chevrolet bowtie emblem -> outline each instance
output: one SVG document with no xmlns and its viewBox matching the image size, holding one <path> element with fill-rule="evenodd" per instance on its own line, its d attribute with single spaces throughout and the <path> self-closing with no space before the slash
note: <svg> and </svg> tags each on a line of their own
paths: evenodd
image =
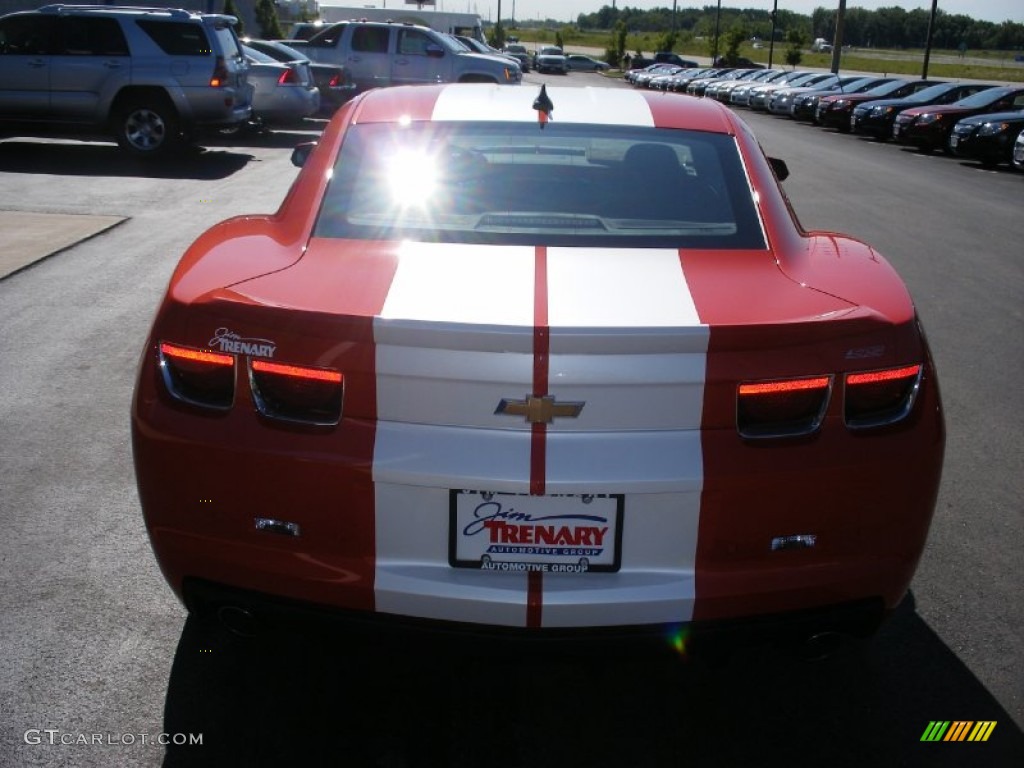
<svg viewBox="0 0 1024 768">
<path fill-rule="evenodd" d="M 502 399 L 494 413 L 499 414 L 522 415 L 529 423 L 551 423 L 555 417 L 578 417 L 584 406 L 585 402 L 574 402 L 556 403 L 553 396 L 529 396 L 523 400 Z"/>
</svg>

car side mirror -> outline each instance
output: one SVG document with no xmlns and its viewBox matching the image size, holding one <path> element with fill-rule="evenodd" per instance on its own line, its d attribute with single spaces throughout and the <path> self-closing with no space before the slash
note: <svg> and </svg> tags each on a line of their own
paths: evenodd
<svg viewBox="0 0 1024 768">
<path fill-rule="evenodd" d="M 778 158 L 768 157 L 769 163 L 775 175 L 779 181 L 784 181 L 789 177 L 790 173 L 786 162 Z"/>
<path fill-rule="evenodd" d="M 427 44 L 425 51 L 427 56 L 433 58 L 443 58 L 445 54 L 444 49 L 440 46 L 433 44 Z"/>
<path fill-rule="evenodd" d="M 300 168 L 304 166 L 313 150 L 317 146 L 317 142 L 313 141 L 309 142 L 303 142 L 297 145 L 293 150 L 291 154 L 291 161 L 293 165 Z"/>
</svg>

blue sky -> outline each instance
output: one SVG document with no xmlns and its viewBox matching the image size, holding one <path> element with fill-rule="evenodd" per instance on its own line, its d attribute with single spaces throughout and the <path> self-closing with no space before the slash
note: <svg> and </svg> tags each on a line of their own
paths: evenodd
<svg viewBox="0 0 1024 768">
<path fill-rule="evenodd" d="M 511 18 L 513 3 L 515 8 L 515 17 L 520 19 L 551 18 L 568 21 L 573 20 L 581 13 L 591 13 L 603 6 L 611 4 L 611 0 L 502 0 L 502 17 Z M 1011 21 L 1024 24 L 1024 0 L 939 0 L 938 7 L 948 13 L 965 15 L 994 22 Z M 495 19 L 497 12 L 497 0 L 437 0 L 437 9 L 451 11 L 474 11 L 486 19 Z M 917 8 L 931 10 L 931 0 L 847 0 L 847 8 L 858 7 L 873 10 L 882 7 L 898 6 L 910 10 Z M 779 0 L 779 8 L 810 15 L 816 7 L 838 7 L 838 0 Z M 772 0 L 723 0 L 722 8 L 762 8 L 769 11 L 772 7 Z M 672 0 L 616 0 L 616 5 L 640 8 L 671 7 Z M 718 0 L 678 0 L 678 8 L 714 6 Z M 369 0 L 365 3 L 332 2 L 329 4 L 372 5 L 381 6 L 384 2 Z M 400 0 L 387 0 L 388 7 L 397 7 L 406 5 Z"/>
</svg>

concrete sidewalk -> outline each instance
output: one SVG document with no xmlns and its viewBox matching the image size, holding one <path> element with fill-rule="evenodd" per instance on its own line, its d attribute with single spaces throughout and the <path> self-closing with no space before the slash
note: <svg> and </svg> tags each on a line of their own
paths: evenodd
<svg viewBox="0 0 1024 768">
<path fill-rule="evenodd" d="M 103 232 L 124 221 L 125 217 L 7 211 L 0 211 L 0 280 L 38 261 Z"/>
</svg>

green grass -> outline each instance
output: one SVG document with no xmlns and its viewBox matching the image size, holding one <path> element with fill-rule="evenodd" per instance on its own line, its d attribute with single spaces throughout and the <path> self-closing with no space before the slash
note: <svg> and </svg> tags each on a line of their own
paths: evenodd
<svg viewBox="0 0 1024 768">
<path fill-rule="evenodd" d="M 1005 82 L 1024 82 L 1024 64 L 1013 60 L 1014 53 L 1002 51 L 968 51 L 969 62 L 950 63 L 938 60 L 947 57 L 957 58 L 957 51 L 932 51 L 928 72 L 929 77 L 954 80 L 960 79 Z M 923 51 L 890 51 L 874 50 L 868 55 L 862 51 L 854 50 L 843 54 L 840 63 L 842 71 L 866 72 L 893 75 L 920 76 L 923 68 Z M 565 47 L 571 51 L 577 48 L 594 48 L 605 50 L 611 42 L 611 32 L 578 32 L 563 28 L 562 34 Z M 518 29 L 514 31 L 523 43 L 554 44 L 555 30 Z M 627 50 L 632 56 L 638 49 L 651 56 L 658 35 L 652 33 L 641 35 L 630 35 L 627 39 Z M 831 67 L 831 54 L 804 52 L 799 67 L 827 69 Z M 706 41 L 694 41 L 676 48 L 676 52 L 685 55 L 707 57 L 709 53 Z M 768 48 L 756 49 L 744 45 L 739 54 L 761 64 L 768 64 Z M 774 46 L 773 66 L 785 68 L 785 43 Z M 976 59 L 991 60 L 990 64 L 977 63 Z"/>
</svg>

